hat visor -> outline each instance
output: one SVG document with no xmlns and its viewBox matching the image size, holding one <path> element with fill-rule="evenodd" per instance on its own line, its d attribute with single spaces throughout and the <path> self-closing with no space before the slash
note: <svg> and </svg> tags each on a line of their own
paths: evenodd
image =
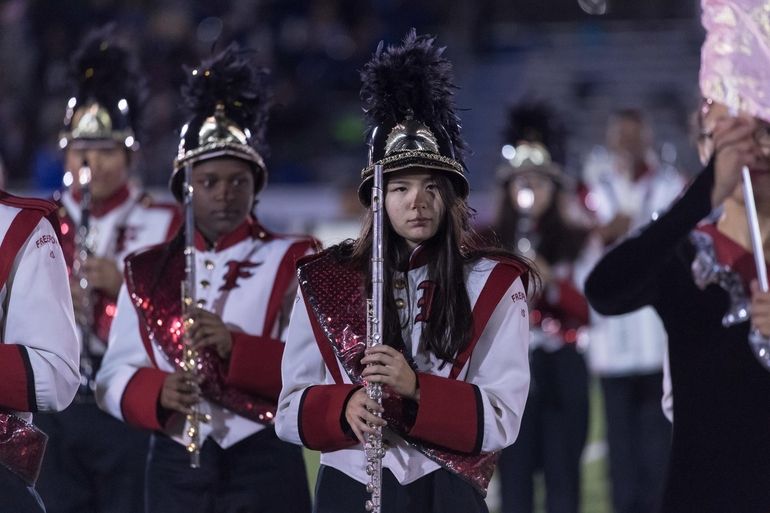
<svg viewBox="0 0 770 513">
<path fill-rule="evenodd" d="M 375 164 L 383 163 L 383 175 L 401 171 L 422 169 L 439 171 L 445 174 L 452 181 L 458 195 L 463 198 L 467 198 L 469 191 L 469 184 L 464 174 L 460 163 L 452 159 L 440 155 L 423 152 L 410 152 L 403 154 L 385 158 Z M 371 192 L 373 181 L 374 164 L 365 168 L 362 172 L 363 179 L 358 190 L 359 199 L 363 205 L 368 207 L 371 203 Z"/>
<path fill-rule="evenodd" d="M 235 158 L 243 160 L 251 164 L 254 177 L 254 194 L 257 195 L 263 190 L 267 183 L 268 174 L 263 159 L 255 152 L 243 151 L 233 145 L 222 145 L 224 146 L 208 148 L 208 151 L 190 151 L 185 156 L 174 161 L 173 171 L 169 181 L 169 188 L 176 200 L 181 203 L 183 200 L 182 191 L 184 179 L 184 168 L 187 164 L 194 165 L 201 162 L 218 158 Z"/>
</svg>

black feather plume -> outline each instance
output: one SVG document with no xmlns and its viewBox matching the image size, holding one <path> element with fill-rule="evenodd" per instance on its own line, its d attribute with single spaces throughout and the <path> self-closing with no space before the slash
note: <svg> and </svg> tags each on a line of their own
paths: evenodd
<svg viewBox="0 0 770 513">
<path fill-rule="evenodd" d="M 547 148 L 553 161 L 561 164 L 565 164 L 567 130 L 552 108 L 547 103 L 540 101 L 524 101 L 509 108 L 507 124 L 504 135 L 504 143 L 515 145 L 522 141 L 539 142 Z"/>
<path fill-rule="evenodd" d="M 455 111 L 454 92 L 457 88 L 453 81 L 452 63 L 443 56 L 446 47 L 436 47 L 434 36 L 420 35 L 413 29 L 408 32 L 401 45 L 397 46 L 380 44 L 372 57 L 361 72 L 362 87 L 360 93 L 364 111 L 370 129 L 376 126 L 401 122 L 409 115 L 425 124 L 438 136 L 445 131 L 454 147 L 456 157 L 459 161 L 467 147 L 460 134 L 460 120 Z"/>
<path fill-rule="evenodd" d="M 268 88 L 268 70 L 258 68 L 246 56 L 248 52 L 240 49 L 237 43 L 231 43 L 226 49 L 209 59 L 202 62 L 198 68 L 185 68 L 187 81 L 182 88 L 182 95 L 188 112 L 192 118 L 203 118 L 213 115 L 218 104 L 224 104 L 226 116 L 244 129 L 250 129 L 252 141 L 258 151 L 265 151 L 265 133 L 271 97 Z"/>
<path fill-rule="evenodd" d="M 77 89 L 76 96 L 80 102 L 95 100 L 114 114 L 120 100 L 125 99 L 128 104 L 128 121 L 135 132 L 139 129 L 143 104 L 146 97 L 146 92 L 144 76 L 140 74 L 132 53 L 124 46 L 119 43 L 116 37 L 114 24 L 108 24 L 87 34 L 73 55 L 70 68 L 71 79 Z"/>
</svg>

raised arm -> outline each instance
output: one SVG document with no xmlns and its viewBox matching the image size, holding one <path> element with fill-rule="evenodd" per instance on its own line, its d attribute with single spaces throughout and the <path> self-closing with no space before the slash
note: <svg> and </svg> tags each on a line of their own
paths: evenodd
<svg viewBox="0 0 770 513">
<path fill-rule="evenodd" d="M 711 193 L 714 181 L 714 171 L 712 162 L 700 174 L 684 193 L 667 212 L 615 246 L 600 260 L 588 277 L 585 284 L 585 294 L 592 307 L 601 314 L 616 315 L 631 312 L 652 303 L 658 291 L 657 278 L 661 269 L 673 256 L 678 245 L 689 233 L 711 210 Z"/>
</svg>

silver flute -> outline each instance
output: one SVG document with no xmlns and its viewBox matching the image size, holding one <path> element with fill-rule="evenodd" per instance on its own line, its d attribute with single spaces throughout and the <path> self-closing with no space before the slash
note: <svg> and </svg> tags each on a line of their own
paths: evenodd
<svg viewBox="0 0 770 513">
<path fill-rule="evenodd" d="M 762 241 L 753 191 L 753 187 L 749 169 L 746 165 L 742 167 L 742 185 L 747 218 L 757 274 L 759 286 L 762 292 L 768 292 L 768 279 Z"/>
<path fill-rule="evenodd" d="M 197 373 L 199 358 L 198 351 L 193 347 L 189 332 L 195 320 L 191 317 L 192 309 L 196 303 L 195 290 L 195 248 L 194 243 L 195 225 L 193 205 L 192 164 L 188 162 L 185 166 L 185 175 L 183 191 L 183 204 L 185 224 L 185 278 L 181 283 L 182 311 L 184 329 L 183 334 L 184 351 L 181 365 L 183 370 L 189 374 L 192 379 Z M 200 468 L 200 426 L 203 416 L 200 411 L 200 404 L 193 404 L 187 416 L 187 443 L 186 448 L 190 455 L 190 468 Z"/>
<path fill-rule="evenodd" d="M 371 299 L 367 299 L 367 347 L 373 347 L 383 343 L 383 278 L 384 271 L 383 250 L 383 166 L 378 164 L 374 168 L 371 208 L 372 212 L 372 237 L 371 278 L 372 292 Z M 364 447 L 366 459 L 366 471 L 370 479 L 366 489 L 370 496 L 365 505 L 366 512 L 381 513 L 382 473 L 382 462 L 385 452 L 383 442 L 382 427 L 369 425 L 374 429 L 373 433 L 366 434 Z M 382 405 L 382 387 L 380 383 L 366 382 L 366 392 L 368 397 Z M 376 416 L 381 417 L 381 413 L 377 411 Z"/>
<path fill-rule="evenodd" d="M 761 238 L 758 218 L 753 191 L 753 186 L 748 166 L 742 166 L 742 185 L 750 238 L 755 261 L 759 288 L 764 293 L 769 292 L 767 273 L 763 246 Z M 749 334 L 749 344 L 756 357 L 766 370 L 770 370 L 770 338 L 763 336 L 758 329 L 752 328 Z"/>
<path fill-rule="evenodd" d="M 79 365 L 81 378 L 80 393 L 88 395 L 95 390 L 96 361 L 91 348 L 93 332 L 93 303 L 92 290 L 84 269 L 87 260 L 93 253 L 93 237 L 90 224 L 90 213 L 92 198 L 90 186 L 92 174 L 88 163 L 84 160 L 78 172 L 77 178 L 80 192 L 80 219 L 75 238 L 75 252 L 72 270 L 76 285 L 82 290 L 81 313 L 77 320 L 81 341 L 81 348 Z"/>
</svg>

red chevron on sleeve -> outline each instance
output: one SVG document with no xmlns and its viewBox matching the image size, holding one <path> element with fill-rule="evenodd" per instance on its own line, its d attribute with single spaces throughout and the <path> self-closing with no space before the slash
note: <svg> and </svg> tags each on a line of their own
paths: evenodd
<svg viewBox="0 0 770 513">
<path fill-rule="evenodd" d="M 500 261 L 495 266 L 488 277 L 473 309 L 472 315 L 473 319 L 473 335 L 466 347 L 456 358 L 449 377 L 454 379 L 458 377 L 460 372 L 470 357 L 476 345 L 481 337 L 488 322 L 507 290 L 516 279 L 522 277 L 524 269 L 520 264 L 506 261 Z"/>
<path fill-rule="evenodd" d="M 22 247 L 43 216 L 42 211 L 30 209 L 28 210 L 21 210 L 13 219 L 0 245 L 0 287 L 4 286 L 9 276 L 14 263 Z"/>
<path fill-rule="evenodd" d="M 269 298 L 267 312 L 265 318 L 263 333 L 264 336 L 269 336 L 272 332 L 277 321 L 289 286 L 295 278 L 296 274 L 296 265 L 298 260 L 303 257 L 308 250 L 316 246 L 317 242 L 313 239 L 303 239 L 292 244 L 287 250 L 280 263 L 273 283 L 273 287 Z"/>
</svg>

